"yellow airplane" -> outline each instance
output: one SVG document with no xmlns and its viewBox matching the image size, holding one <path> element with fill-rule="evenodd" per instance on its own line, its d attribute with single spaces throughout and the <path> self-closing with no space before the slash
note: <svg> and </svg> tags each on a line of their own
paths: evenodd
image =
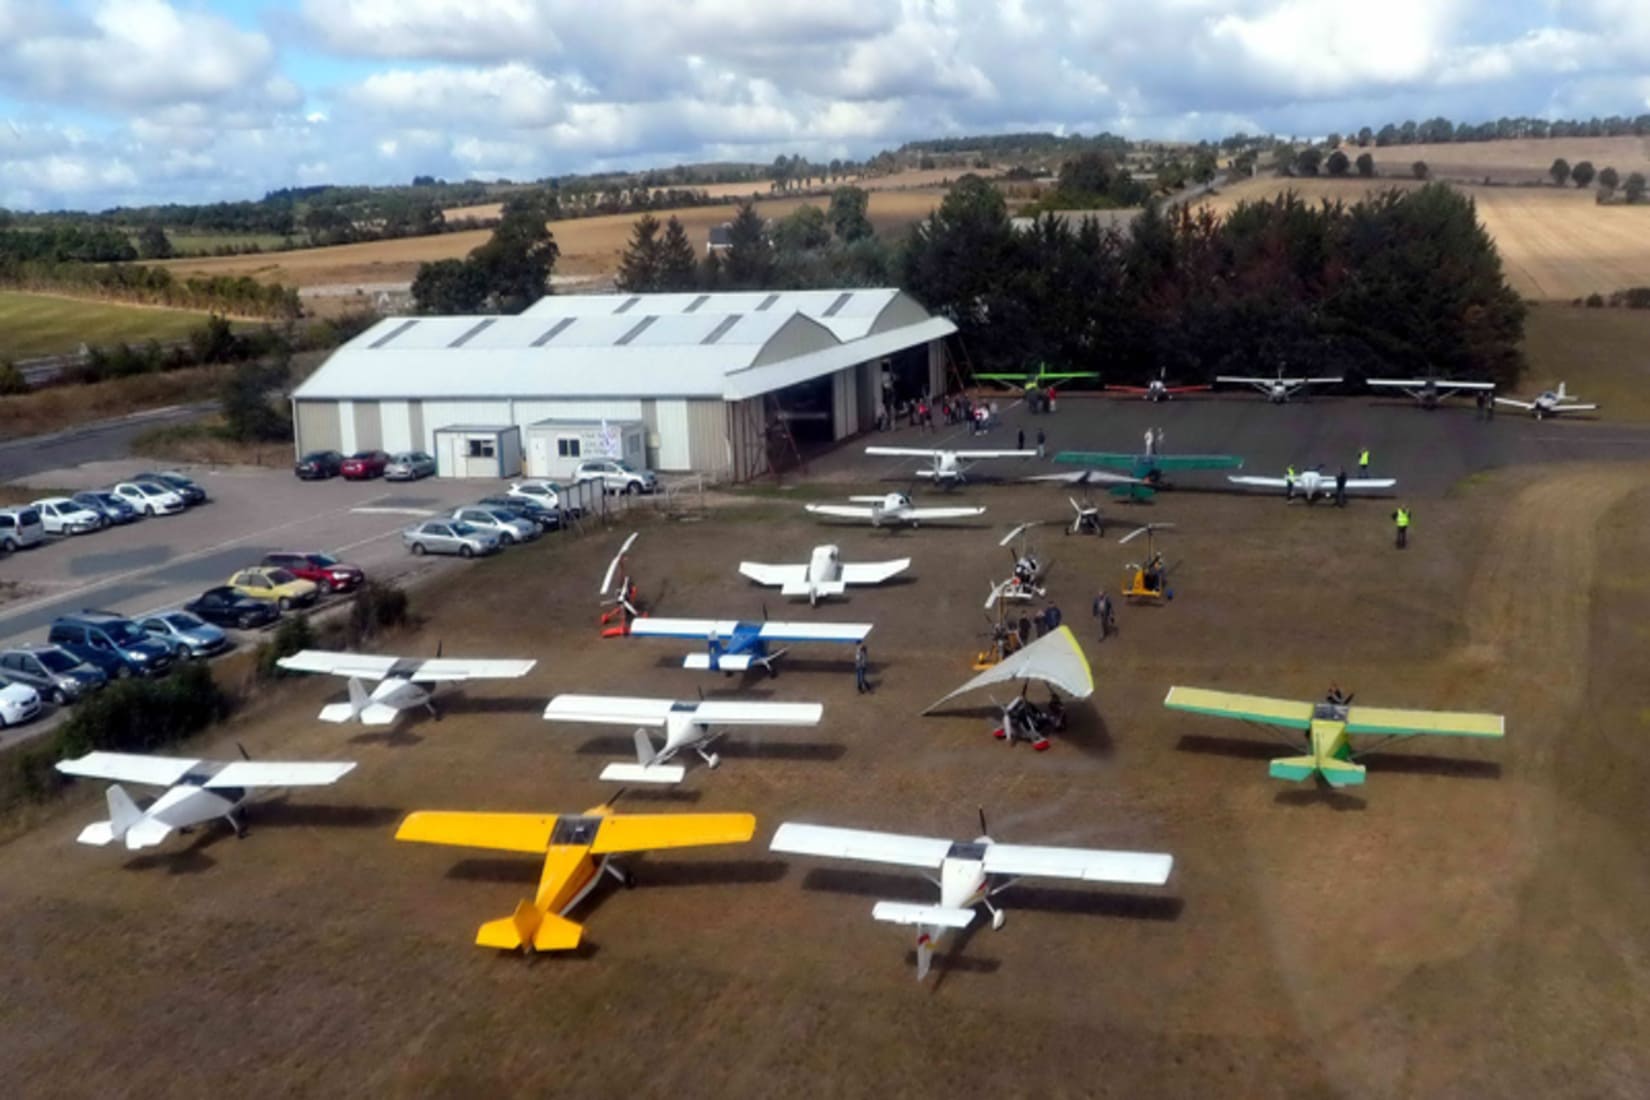
<svg viewBox="0 0 1650 1100">
<path fill-rule="evenodd" d="M 1170 689 L 1163 704 L 1170 709 L 1247 721 L 1255 724 L 1307 731 L 1310 755 L 1272 759 L 1269 769 L 1271 777 L 1298 782 L 1319 774 L 1330 786 L 1339 787 L 1363 784 L 1366 768 L 1353 762 L 1355 755 L 1350 738 L 1357 735 L 1384 736 L 1383 742 L 1426 734 L 1503 738 L 1505 720 L 1501 715 L 1370 707 L 1338 702 L 1311 703 L 1177 686 Z M 1358 752 L 1370 752 L 1377 745 L 1368 745 Z"/>
<path fill-rule="evenodd" d="M 395 835 L 400 840 L 526 853 L 544 853 L 545 859 L 536 899 L 521 901 L 511 916 L 483 923 L 476 936 L 477 945 L 505 950 L 524 948 L 540 951 L 571 950 L 579 944 L 583 927 L 564 916 L 591 892 L 604 871 L 630 886 L 632 877 L 611 862 L 613 854 L 654 849 L 741 843 L 751 840 L 756 823 L 752 814 L 614 814 L 611 801 L 576 815 L 420 811 L 409 814 Z"/>
</svg>

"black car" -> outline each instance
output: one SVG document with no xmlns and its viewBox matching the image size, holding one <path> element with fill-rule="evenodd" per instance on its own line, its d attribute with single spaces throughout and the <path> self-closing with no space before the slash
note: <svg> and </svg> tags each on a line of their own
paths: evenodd
<svg viewBox="0 0 1650 1100">
<path fill-rule="evenodd" d="M 231 587 L 226 585 L 208 589 L 196 599 L 186 604 L 184 609 L 217 626 L 252 629 L 267 625 L 280 617 L 280 611 L 272 601 L 254 599 L 239 594 Z"/>
<path fill-rule="evenodd" d="M 204 488 L 186 476 L 173 472 L 144 472 L 127 479 L 133 482 L 154 482 L 178 494 L 184 501 L 190 507 L 207 502 L 207 494 Z"/>
<path fill-rule="evenodd" d="M 547 508 L 533 501 L 517 497 L 500 495 L 484 498 L 476 502 L 478 506 L 506 511 L 515 516 L 537 523 L 543 531 L 558 530 L 561 523 L 561 515 L 557 509 Z"/>
<path fill-rule="evenodd" d="M 299 459 L 295 465 L 295 472 L 297 477 L 304 480 L 331 478 L 340 475 L 344 456 L 336 451 L 318 451 L 306 454 Z"/>
</svg>

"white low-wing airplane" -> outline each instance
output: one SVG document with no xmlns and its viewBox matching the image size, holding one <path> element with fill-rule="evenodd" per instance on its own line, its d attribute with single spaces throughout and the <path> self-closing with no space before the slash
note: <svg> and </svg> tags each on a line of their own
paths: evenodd
<svg viewBox="0 0 1650 1100">
<path fill-rule="evenodd" d="M 984 515 L 985 507 L 914 507 L 910 497 L 906 493 L 892 492 L 881 496 L 851 496 L 849 505 L 827 504 L 807 504 L 804 509 L 812 514 L 837 518 L 869 521 L 872 527 L 917 526 L 924 521 L 970 518 Z"/>
<path fill-rule="evenodd" d="M 1573 396 L 1567 392 L 1565 383 L 1561 382 L 1556 390 L 1543 391 L 1531 402 L 1497 396 L 1493 399 L 1498 403 L 1527 410 L 1537 419 L 1564 413 L 1595 411 L 1600 407 L 1596 404 L 1571 403 Z"/>
<path fill-rule="evenodd" d="M 1216 379 L 1216 383 L 1249 385 L 1264 395 L 1273 403 L 1285 403 L 1296 394 L 1305 391 L 1315 385 L 1336 385 L 1344 380 L 1340 377 L 1284 377 L 1280 371 L 1276 378 L 1219 375 Z"/>
<path fill-rule="evenodd" d="M 95 751 L 78 758 L 58 761 L 57 770 L 71 776 L 115 781 L 106 793 L 110 819 L 86 826 L 77 838 L 79 843 L 100 846 L 123 840 L 129 851 L 159 845 L 173 831 L 222 817 L 228 821 L 238 836 L 244 833 L 244 824 L 236 812 L 257 788 L 332 785 L 356 766 L 353 762 L 310 762 L 220 761 Z M 147 809 L 140 809 L 121 786 L 121 782 L 167 788 Z"/>
<path fill-rule="evenodd" d="M 1461 392 L 1476 392 L 1493 393 L 1496 384 L 1490 382 L 1428 378 L 1424 379 L 1402 379 L 1368 378 L 1366 383 L 1371 387 L 1379 389 L 1397 389 L 1410 396 L 1423 408 L 1434 409 L 1445 399 Z"/>
<path fill-rule="evenodd" d="M 1005 458 L 1036 458 L 1036 450 L 960 450 L 870 446 L 865 449 L 865 454 L 877 456 L 915 457 L 928 460 L 929 464 L 916 470 L 915 476 L 934 480 L 936 484 L 953 485 L 965 482 L 967 471 L 978 461 Z"/>
<path fill-rule="evenodd" d="M 1236 484 L 1284 490 L 1289 500 L 1300 495 L 1311 505 L 1317 496 L 1334 497 L 1337 487 L 1335 477 L 1316 469 L 1300 471 L 1293 479 L 1287 477 L 1229 476 L 1228 480 Z M 1396 485 L 1396 478 L 1347 478 L 1345 488 L 1348 492 L 1390 489 Z"/>
<path fill-rule="evenodd" d="M 642 616 L 631 622 L 631 637 L 663 637 L 696 639 L 706 643 L 706 652 L 688 654 L 683 661 L 684 668 L 734 673 L 760 667 L 772 675 L 778 675 L 774 663 L 789 650 L 784 643 L 825 642 L 854 644 L 863 641 L 873 627 L 870 623 L 800 623 L 668 618 Z M 772 643 L 782 643 L 782 648 L 769 650 Z"/>
<path fill-rule="evenodd" d="M 807 596 L 811 605 L 816 605 L 821 598 L 843 594 L 848 585 L 874 585 L 890 579 L 909 567 L 911 559 L 905 558 L 873 563 L 842 563 L 837 545 L 822 545 L 813 548 L 807 564 L 767 564 L 755 562 L 741 562 L 738 568 L 740 573 L 760 585 L 780 587 L 783 595 L 790 597 Z"/>
<path fill-rule="evenodd" d="M 603 780 L 627 782 L 676 783 L 684 779 L 685 767 L 666 763 L 685 749 L 694 750 L 712 770 L 721 760 L 708 747 L 727 730 L 712 728 L 741 725 L 812 726 L 819 724 L 824 708 L 818 703 L 782 703 L 727 701 L 676 701 L 668 699 L 565 694 L 554 697 L 543 712 L 546 720 L 626 725 L 635 726 L 636 764 L 612 763 L 600 775 Z M 644 727 L 664 727 L 665 745 L 656 748 Z"/>
<path fill-rule="evenodd" d="M 1172 856 L 1165 854 L 996 843 L 987 833 L 984 812 L 980 812 L 982 833 L 971 842 L 786 822 L 779 827 L 769 847 L 776 852 L 881 863 L 921 869 L 941 890 L 938 906 L 879 900 L 871 911 L 875 920 L 917 926 L 917 978 L 922 981 L 929 971 L 934 942 L 948 930 L 967 928 L 976 916 L 975 906 L 983 905 L 991 914 L 994 930 L 1003 927 L 1006 914 L 989 900 L 1023 877 L 1049 877 L 1124 884 L 1164 885 L 1172 868 Z"/>
<path fill-rule="evenodd" d="M 400 711 L 422 705 L 435 715 L 430 689 L 418 685 L 485 679 L 520 678 L 537 665 L 535 660 L 500 660 L 445 658 L 407 658 L 318 650 L 305 650 L 277 661 L 280 667 L 293 671 L 320 673 L 348 677 L 349 702 L 325 705 L 318 717 L 325 722 L 342 723 L 357 720 L 368 726 L 393 724 Z M 369 695 L 363 684 L 374 680 L 377 685 Z"/>
</svg>

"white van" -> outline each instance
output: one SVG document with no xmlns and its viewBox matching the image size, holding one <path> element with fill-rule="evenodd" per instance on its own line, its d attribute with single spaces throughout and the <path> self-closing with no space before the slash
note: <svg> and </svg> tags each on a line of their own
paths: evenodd
<svg viewBox="0 0 1650 1100">
<path fill-rule="evenodd" d="M 21 548 L 37 545 L 45 540 L 45 529 L 39 512 L 31 506 L 0 508 L 0 551 L 11 553 Z"/>
</svg>

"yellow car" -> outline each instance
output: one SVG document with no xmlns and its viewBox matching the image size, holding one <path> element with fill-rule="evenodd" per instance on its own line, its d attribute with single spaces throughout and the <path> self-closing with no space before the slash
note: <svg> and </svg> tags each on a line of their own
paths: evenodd
<svg viewBox="0 0 1650 1100">
<path fill-rule="evenodd" d="M 286 569 L 274 567 L 255 567 L 236 572 L 227 583 L 237 593 L 247 597 L 274 602 L 283 611 L 293 607 L 314 604 L 319 590 L 313 582 L 302 579 Z"/>
</svg>

